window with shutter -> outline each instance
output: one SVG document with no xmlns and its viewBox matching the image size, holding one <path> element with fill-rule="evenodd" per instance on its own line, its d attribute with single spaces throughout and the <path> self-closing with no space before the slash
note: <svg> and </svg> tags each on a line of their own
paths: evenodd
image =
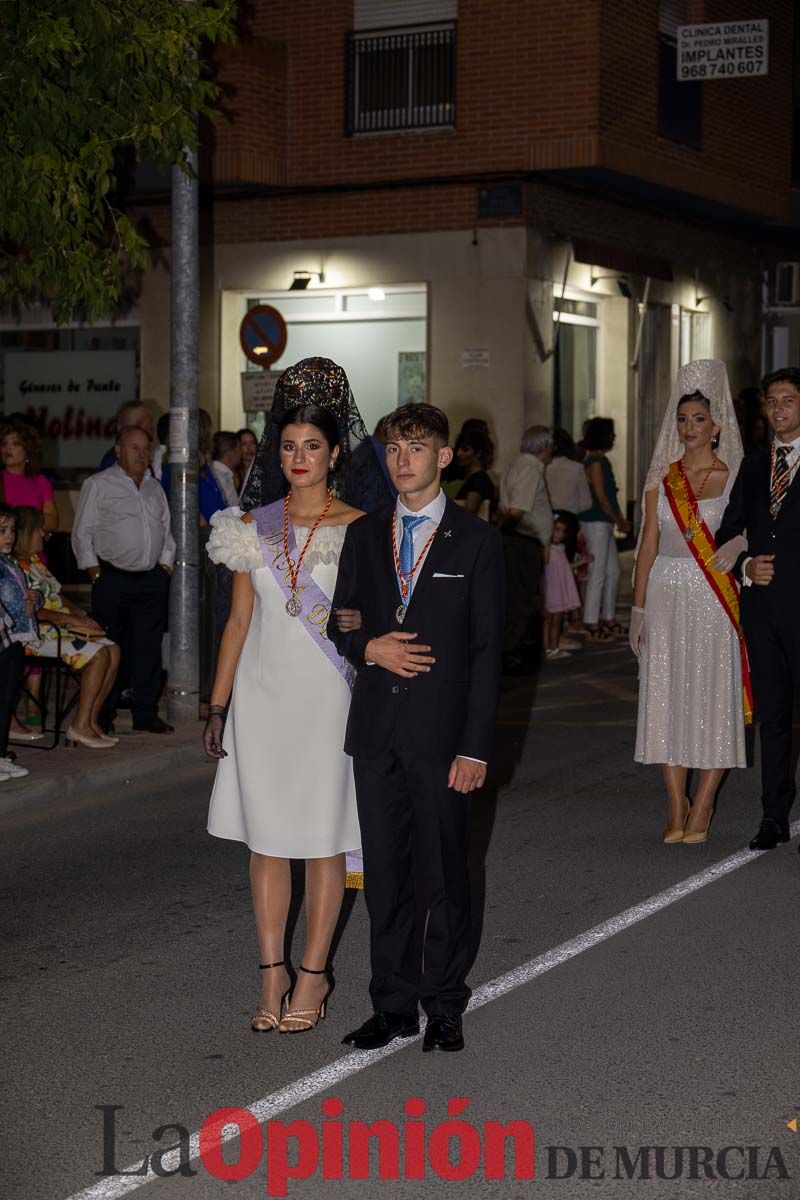
<svg viewBox="0 0 800 1200">
<path fill-rule="evenodd" d="M 353 28 L 357 32 L 368 30 L 390 29 L 435 23 L 455 22 L 458 15 L 458 0 L 354 0 Z"/>
<path fill-rule="evenodd" d="M 347 135 L 415 129 L 451 127 L 455 125 L 456 39 L 457 0 L 356 0 L 354 11 L 355 31 L 347 36 L 346 55 L 346 98 L 345 131 Z"/>
</svg>

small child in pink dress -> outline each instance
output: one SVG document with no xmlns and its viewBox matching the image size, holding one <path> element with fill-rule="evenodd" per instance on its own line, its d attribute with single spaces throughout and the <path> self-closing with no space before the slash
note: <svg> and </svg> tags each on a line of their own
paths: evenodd
<svg viewBox="0 0 800 1200">
<path fill-rule="evenodd" d="M 545 566 L 544 577 L 545 616 L 544 627 L 544 637 L 545 659 L 551 660 L 569 657 L 571 652 L 559 648 L 559 644 L 564 614 L 580 607 L 580 599 L 573 572 L 573 566 L 567 556 L 566 540 L 568 535 L 567 521 L 557 515 L 554 521 L 548 560 Z"/>
</svg>

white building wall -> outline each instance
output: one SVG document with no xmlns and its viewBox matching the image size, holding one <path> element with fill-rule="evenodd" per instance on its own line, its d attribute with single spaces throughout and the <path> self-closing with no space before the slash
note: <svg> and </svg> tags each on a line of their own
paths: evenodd
<svg viewBox="0 0 800 1200">
<path fill-rule="evenodd" d="M 447 411 L 454 433 L 468 416 L 487 419 L 497 442 L 496 469 L 501 470 L 515 456 L 522 431 L 531 423 L 550 423 L 553 418 L 553 296 L 561 293 L 568 244 L 542 229 L 503 228 L 298 242 L 272 242 L 224 245 L 203 249 L 202 272 L 200 402 L 223 427 L 238 428 L 243 418 L 239 375 L 243 364 L 238 334 L 243 298 L 288 288 L 296 270 L 323 272 L 325 289 L 425 282 L 428 287 L 428 399 Z M 597 302 L 599 320 L 596 413 L 614 418 L 619 438 L 612 456 L 622 504 L 635 497 L 636 381 L 629 364 L 644 279 L 629 279 L 635 299 L 622 298 L 612 276 L 593 283 L 591 266 L 570 262 L 566 289 Z M 663 307 L 667 321 L 672 307 L 710 313 L 710 353 L 727 361 L 733 389 L 758 382 L 752 364 L 760 362 L 760 295 L 758 281 L 735 273 L 735 263 L 730 270 L 706 279 L 677 265 L 674 282 L 651 280 L 649 304 Z M 169 277 L 163 263 L 145 275 L 141 305 L 142 392 L 166 408 L 169 402 Z M 677 365 L 678 338 L 659 371 L 661 396 L 654 398 L 659 421 Z M 464 350 L 485 350 L 488 366 L 466 368 L 461 365 Z"/>
</svg>

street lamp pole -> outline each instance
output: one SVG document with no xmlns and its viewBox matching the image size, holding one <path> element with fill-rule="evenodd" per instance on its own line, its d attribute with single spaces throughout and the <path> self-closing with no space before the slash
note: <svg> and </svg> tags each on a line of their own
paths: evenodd
<svg viewBox="0 0 800 1200">
<path fill-rule="evenodd" d="M 199 709 L 198 428 L 199 361 L 198 356 L 199 284 L 198 188 L 196 152 L 184 150 L 190 173 L 178 166 L 172 166 L 171 191 L 172 237 L 171 266 L 171 387 L 169 448 L 171 529 L 176 542 L 176 557 L 170 590 L 169 621 L 170 645 L 168 696 L 168 718 L 176 725 L 198 721 Z"/>
</svg>

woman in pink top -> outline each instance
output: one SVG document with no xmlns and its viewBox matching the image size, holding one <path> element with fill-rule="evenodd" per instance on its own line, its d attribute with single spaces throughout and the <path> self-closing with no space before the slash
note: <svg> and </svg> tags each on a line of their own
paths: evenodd
<svg viewBox="0 0 800 1200">
<path fill-rule="evenodd" d="M 51 533 L 57 529 L 59 518 L 52 485 L 46 477 L 39 473 L 41 454 L 41 445 L 38 433 L 32 426 L 20 422 L 3 424 L 0 428 L 0 457 L 2 461 L 2 498 L 8 505 L 33 507 L 43 512 L 45 533 Z"/>
<path fill-rule="evenodd" d="M 28 506 L 43 512 L 43 532 L 48 535 L 57 529 L 59 520 L 52 484 L 39 470 L 41 463 L 41 443 L 38 432 L 33 426 L 21 421 L 13 421 L 0 424 L 0 502 L 16 507 Z M 12 721 L 10 740 L 20 742 L 40 740 L 43 736 L 35 727 L 41 726 L 41 711 L 38 706 L 41 686 L 41 670 L 37 667 L 28 667 L 25 671 L 28 689 L 33 697 L 34 711 L 28 702 L 27 719 L 30 725 L 22 724 L 14 714 Z M 46 563 L 46 557 L 42 553 L 42 560 Z"/>
</svg>

